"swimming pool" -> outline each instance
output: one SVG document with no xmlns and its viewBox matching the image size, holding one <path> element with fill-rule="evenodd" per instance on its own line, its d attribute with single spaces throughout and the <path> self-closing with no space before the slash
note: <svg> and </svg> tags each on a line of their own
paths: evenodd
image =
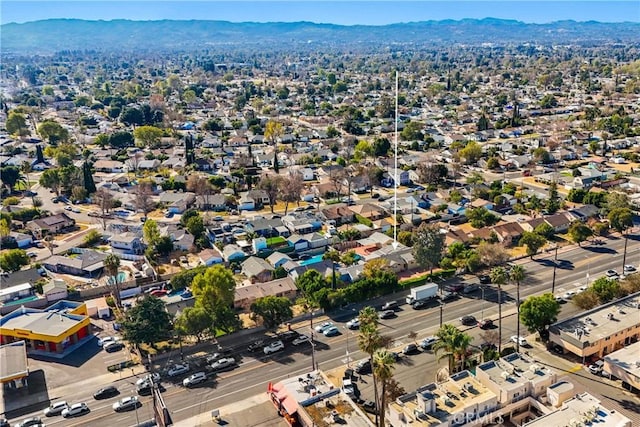
<svg viewBox="0 0 640 427">
<path fill-rule="evenodd" d="M 299 262 L 300 266 L 304 266 L 316 263 L 323 261 L 322 260 L 323 255 L 321 254 L 317 255 L 316 255 L 310 258 Z"/>
</svg>

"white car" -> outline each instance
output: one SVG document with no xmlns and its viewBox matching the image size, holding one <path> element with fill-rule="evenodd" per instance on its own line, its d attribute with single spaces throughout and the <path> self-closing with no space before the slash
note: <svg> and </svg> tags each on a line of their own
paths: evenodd
<svg viewBox="0 0 640 427">
<path fill-rule="evenodd" d="M 511 336 L 510 339 L 510 341 L 514 342 L 519 344 L 519 346 L 528 346 L 528 343 L 524 337 L 520 336 Z"/>
<path fill-rule="evenodd" d="M 50 406 L 43 411 L 44 415 L 48 417 L 53 416 L 60 415 L 64 409 L 67 409 L 69 405 L 68 405 L 66 401 L 60 401 L 50 405 Z"/>
<path fill-rule="evenodd" d="M 358 329 L 360 326 L 360 321 L 357 317 L 347 322 L 346 325 L 349 329 Z"/>
<path fill-rule="evenodd" d="M 427 350 L 431 348 L 439 339 L 435 336 L 430 336 L 425 338 L 421 341 L 419 345 L 423 350 Z"/>
<path fill-rule="evenodd" d="M 623 269 L 623 272 L 626 273 L 632 273 L 636 271 L 636 268 L 632 265 L 625 265 Z"/>
<path fill-rule="evenodd" d="M 112 405 L 112 409 L 116 412 L 126 411 L 136 409 L 140 404 L 137 396 L 129 396 L 131 397 L 126 397 L 116 402 Z"/>
<path fill-rule="evenodd" d="M 292 341 L 292 345 L 296 346 L 310 341 L 310 337 L 304 334 L 302 334 Z"/>
<path fill-rule="evenodd" d="M 616 270 L 610 269 L 611 270 L 607 270 L 605 273 L 607 277 L 611 278 L 619 276 L 618 272 Z"/>
<path fill-rule="evenodd" d="M 568 291 L 564 293 L 562 297 L 563 298 L 566 300 L 569 300 L 573 298 L 576 293 L 575 291 Z"/>
<path fill-rule="evenodd" d="M 207 380 L 207 377 L 205 372 L 196 372 L 183 380 L 183 386 L 186 387 L 190 387 L 198 384 Z"/>
<path fill-rule="evenodd" d="M 601 360 L 599 360 L 594 363 L 593 364 L 588 366 L 589 371 L 593 374 L 596 375 L 601 374 L 603 370 L 604 362 Z"/>
<path fill-rule="evenodd" d="M 325 322 L 315 327 L 315 331 L 318 332 L 322 333 L 324 330 L 334 326 L 333 323 L 329 322 Z"/>
<path fill-rule="evenodd" d="M 153 380 L 153 383 L 157 384 L 161 382 L 161 378 L 159 373 L 153 373 L 145 376 L 141 378 L 136 381 L 136 386 L 138 386 L 142 384 L 147 383 Z"/>
<path fill-rule="evenodd" d="M 284 345 L 283 342 L 278 340 L 271 343 L 263 349 L 264 354 L 271 354 L 284 349 Z"/>
<path fill-rule="evenodd" d="M 77 403 L 70 406 L 62 411 L 62 416 L 65 418 L 72 417 L 85 414 L 86 413 L 90 412 L 90 411 L 86 403 Z"/>
<path fill-rule="evenodd" d="M 98 341 L 97 345 L 100 347 L 104 347 L 106 345 L 110 343 L 119 341 L 120 339 L 119 337 L 105 336 L 107 337 L 99 338 Z"/>
<path fill-rule="evenodd" d="M 189 364 L 176 364 L 168 370 L 167 375 L 171 377 L 173 377 L 181 375 L 187 373 L 190 369 L 190 368 Z"/>
<path fill-rule="evenodd" d="M 211 369 L 215 371 L 219 371 L 232 367 L 236 365 L 236 360 L 233 358 L 223 358 L 218 360 L 211 364 Z"/>
</svg>

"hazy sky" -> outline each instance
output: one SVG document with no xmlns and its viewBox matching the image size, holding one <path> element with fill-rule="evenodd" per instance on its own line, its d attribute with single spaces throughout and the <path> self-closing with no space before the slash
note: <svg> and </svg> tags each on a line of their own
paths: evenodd
<svg viewBox="0 0 640 427">
<path fill-rule="evenodd" d="M 151 0 L 133 1 L 123 0 L 101 1 L 60 1 L 0 0 L 1 23 L 31 21 L 52 18 L 73 18 L 95 20 L 127 19 L 140 20 L 176 19 L 180 20 L 199 19 L 222 20 L 236 22 L 309 21 L 319 23 L 331 23 L 347 25 L 361 24 L 376 25 L 414 21 L 492 17 L 518 20 L 531 23 L 540 23 L 570 19 L 578 21 L 596 20 L 606 22 L 640 21 L 640 0 L 604 1 L 522 1 L 518 0 L 502 1 L 460 1 L 456 0 L 440 1 L 423 0 L 419 1 L 276 1 L 219 1 L 213 0 L 191 1 L 163 1 Z"/>
</svg>

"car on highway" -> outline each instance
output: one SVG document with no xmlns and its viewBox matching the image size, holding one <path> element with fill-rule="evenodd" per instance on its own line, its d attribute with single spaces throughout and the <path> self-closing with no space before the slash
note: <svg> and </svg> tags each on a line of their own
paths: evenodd
<svg viewBox="0 0 640 427">
<path fill-rule="evenodd" d="M 388 301 L 390 302 L 386 302 L 381 308 L 382 311 L 390 310 L 394 310 L 394 311 L 398 309 L 398 303 L 395 301 Z"/>
<path fill-rule="evenodd" d="M 150 382 L 152 381 L 155 383 L 160 383 L 161 379 L 161 377 L 159 373 L 155 372 L 150 374 L 144 376 L 144 377 L 140 378 L 136 381 L 136 385 L 140 385 L 146 382 Z"/>
<path fill-rule="evenodd" d="M 444 286 L 444 290 L 450 292 L 461 292 L 464 288 L 464 284 L 462 283 L 452 283 Z"/>
<path fill-rule="evenodd" d="M 116 412 L 121 412 L 133 410 L 137 408 L 142 405 L 139 401 L 137 396 L 131 396 L 120 399 L 112 405 L 112 409 Z"/>
<path fill-rule="evenodd" d="M 607 277 L 612 278 L 619 276 L 618 272 L 617 271 L 613 269 L 610 269 L 606 271 L 605 274 Z"/>
<path fill-rule="evenodd" d="M 623 269 L 623 272 L 626 273 L 631 273 L 636 272 L 636 268 L 632 265 L 625 265 Z"/>
<path fill-rule="evenodd" d="M 562 296 L 565 300 L 569 300 L 573 298 L 575 296 L 576 292 L 574 291 L 568 290 L 570 291 L 565 292 Z"/>
<path fill-rule="evenodd" d="M 528 346 L 528 343 L 524 337 L 520 336 L 515 336 L 515 335 L 510 337 L 510 341 L 514 343 L 518 343 L 520 347 L 521 346 L 525 346 L 524 347 Z"/>
<path fill-rule="evenodd" d="M 86 403 L 80 402 L 82 403 L 76 403 L 63 410 L 61 414 L 65 418 L 73 417 L 83 415 L 90 412 L 90 410 Z"/>
<path fill-rule="evenodd" d="M 65 408 L 66 410 L 69 406 L 66 401 L 58 401 L 60 402 L 53 403 L 47 408 L 43 411 L 44 415 L 48 417 L 60 415 Z"/>
<path fill-rule="evenodd" d="M 251 353 L 252 353 L 259 350 L 264 348 L 264 340 L 257 340 L 253 342 L 247 347 L 247 350 Z"/>
<path fill-rule="evenodd" d="M 119 394 L 119 390 L 114 386 L 108 386 L 100 389 L 93 394 L 94 399 L 99 400 L 106 399 L 115 396 Z"/>
<path fill-rule="evenodd" d="M 360 321 L 358 317 L 356 317 L 347 322 L 346 325 L 349 329 L 359 329 L 360 325 Z"/>
<path fill-rule="evenodd" d="M 271 343 L 263 348 L 263 351 L 266 355 L 274 353 L 280 351 L 284 349 L 284 344 L 282 341 L 278 340 L 278 341 L 271 342 Z"/>
<path fill-rule="evenodd" d="M 332 326 L 323 330 L 323 335 L 327 337 L 330 337 L 335 336 L 340 334 L 340 333 L 339 329 L 335 326 Z"/>
<path fill-rule="evenodd" d="M 221 358 L 211 364 L 211 370 L 215 372 L 216 371 L 220 371 L 227 370 L 236 366 L 236 360 L 233 358 Z"/>
<path fill-rule="evenodd" d="M 457 293 L 453 292 L 448 292 L 446 291 L 441 295 L 440 300 L 444 302 L 448 302 L 456 299 L 460 296 Z"/>
<path fill-rule="evenodd" d="M 292 345 L 296 346 L 305 343 L 310 342 L 310 337 L 304 334 L 300 334 L 297 338 L 292 341 Z"/>
<path fill-rule="evenodd" d="M 430 301 L 427 299 L 424 299 L 413 302 L 411 305 L 412 308 L 416 310 L 428 307 L 430 305 Z"/>
<path fill-rule="evenodd" d="M 492 328 L 494 324 L 492 319 L 484 319 L 478 322 L 478 326 L 479 328 L 484 330 Z"/>
<path fill-rule="evenodd" d="M 181 375 L 187 373 L 190 369 L 190 368 L 189 364 L 183 363 L 185 364 L 176 364 L 170 368 L 167 372 L 168 377 L 173 377 Z"/>
<path fill-rule="evenodd" d="M 436 336 L 430 336 L 425 338 L 419 343 L 419 347 L 423 349 L 424 350 L 430 350 L 435 343 L 439 340 Z"/>
<path fill-rule="evenodd" d="M 183 386 L 186 387 L 192 387 L 203 382 L 207 380 L 207 376 L 205 372 L 196 372 L 183 380 Z"/>
<path fill-rule="evenodd" d="M 117 342 L 112 342 L 108 343 L 103 346 L 103 349 L 108 353 L 116 352 L 121 350 L 125 347 L 124 343 L 120 342 L 121 341 L 115 341 Z"/>
<path fill-rule="evenodd" d="M 408 344 L 403 348 L 402 353 L 405 355 L 415 354 L 420 352 L 420 351 L 417 345 L 413 343 L 409 343 L 411 344 Z"/>
<path fill-rule="evenodd" d="M 379 313 L 378 316 L 381 319 L 389 319 L 397 316 L 394 310 L 386 310 Z"/>
<path fill-rule="evenodd" d="M 44 427 L 45 425 L 39 417 L 32 417 L 25 419 L 20 422 L 15 426 L 17 427 Z"/>
<path fill-rule="evenodd" d="M 334 326 L 335 325 L 331 322 L 325 322 L 315 327 L 315 331 L 318 332 L 322 333 L 326 329 Z"/>
<path fill-rule="evenodd" d="M 477 325 L 478 321 L 477 320 L 474 316 L 468 315 L 466 315 L 460 318 L 462 325 L 469 326 L 473 326 Z"/>
<path fill-rule="evenodd" d="M 299 335 L 299 333 L 295 331 L 291 330 L 292 331 L 287 331 L 279 333 L 276 336 L 277 339 L 283 341 L 284 343 L 288 343 L 291 342 L 296 339 Z"/>
</svg>

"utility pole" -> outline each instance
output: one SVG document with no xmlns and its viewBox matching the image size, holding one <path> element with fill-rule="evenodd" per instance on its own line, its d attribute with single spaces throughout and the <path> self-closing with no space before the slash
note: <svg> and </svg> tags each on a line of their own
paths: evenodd
<svg viewBox="0 0 640 427">
<path fill-rule="evenodd" d="M 558 244 L 556 244 L 555 247 L 554 266 L 553 270 L 552 287 L 551 292 L 552 290 L 552 294 L 554 294 L 555 290 L 556 275 L 557 263 Z"/>
<path fill-rule="evenodd" d="M 347 366 L 349 369 L 350 365 L 350 361 L 349 342 L 349 328 L 346 326 L 344 326 L 346 333 L 346 350 Z"/>
<path fill-rule="evenodd" d="M 315 358 L 315 347 L 314 338 L 313 317 L 314 313 L 313 311 L 313 307 L 311 307 L 310 326 L 310 342 L 312 351 L 311 354 L 311 359 L 312 367 L 311 371 L 315 371 L 316 367 Z"/>
<path fill-rule="evenodd" d="M 444 304 L 442 303 L 440 303 L 439 309 L 440 307 L 439 320 L 439 324 L 441 328 L 443 324 L 443 312 Z"/>
<path fill-rule="evenodd" d="M 484 320 L 484 316 L 485 298 L 485 286 L 483 285 L 481 285 L 482 300 L 481 313 L 481 320 Z"/>
<path fill-rule="evenodd" d="M 623 257 L 622 270 L 622 274 L 625 274 L 625 270 L 624 268 L 626 264 L 627 248 L 628 239 L 628 235 L 627 234 L 623 234 L 624 240 L 624 248 Z"/>
</svg>

